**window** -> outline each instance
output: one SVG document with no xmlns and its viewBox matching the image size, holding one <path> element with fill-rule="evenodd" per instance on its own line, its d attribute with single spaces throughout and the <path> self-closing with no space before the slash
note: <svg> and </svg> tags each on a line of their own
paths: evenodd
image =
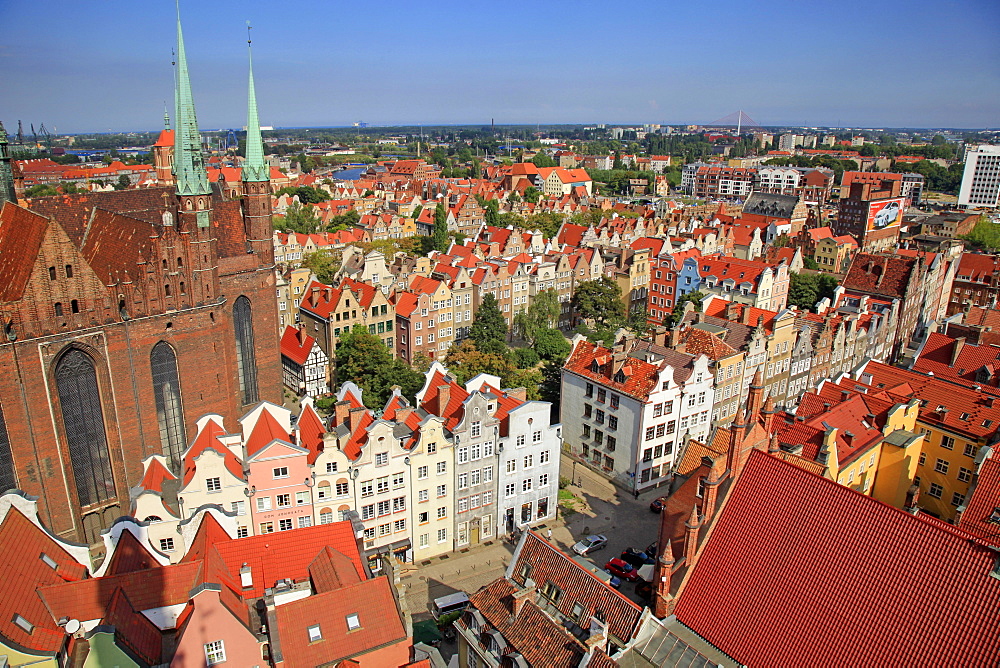
<svg viewBox="0 0 1000 668">
<path fill-rule="evenodd" d="M 390 514 L 390 501 L 388 500 L 377 501 L 377 515 L 381 517 Z"/>
<path fill-rule="evenodd" d="M 428 512 L 424 511 L 425 512 L 420 512 L 418 515 L 418 522 L 422 524 L 428 522 Z"/>
<path fill-rule="evenodd" d="M 389 491 L 389 476 L 384 476 L 376 479 L 377 493 L 381 494 Z"/>
<path fill-rule="evenodd" d="M 305 505 L 309 503 L 309 491 L 301 491 L 295 493 L 295 502 L 297 506 Z"/>
<path fill-rule="evenodd" d="M 173 471 L 179 472 L 181 455 L 186 447 L 186 440 L 176 358 L 173 348 L 162 340 L 153 347 L 150 358 L 154 397 L 162 451 Z"/>
<path fill-rule="evenodd" d="M 428 466 L 419 466 L 418 469 L 418 479 L 421 480 L 428 478 Z"/>
<path fill-rule="evenodd" d="M 514 496 L 516 492 L 516 488 L 515 483 L 507 483 L 505 486 L 505 498 L 509 498 Z"/>
<path fill-rule="evenodd" d="M 437 450 L 436 443 L 428 443 L 426 447 L 426 450 L 427 454 L 435 454 Z"/>
<path fill-rule="evenodd" d="M 446 485 L 442 484 L 437 486 L 436 491 L 437 496 L 440 497 L 446 496 L 447 492 Z"/>
<path fill-rule="evenodd" d="M 304 528 L 312 526 L 312 517 L 308 515 L 298 517 L 298 528 Z"/>
<path fill-rule="evenodd" d="M 375 504 L 369 504 L 361 507 L 361 520 L 369 520 L 375 518 Z"/>
<path fill-rule="evenodd" d="M 237 538 L 244 538 L 248 537 L 248 528 L 244 526 L 237 527 Z"/>
<path fill-rule="evenodd" d="M 437 543 L 444 543 L 447 539 L 447 528 L 442 528 L 437 531 Z"/>
<path fill-rule="evenodd" d="M 274 467 L 273 470 L 273 479 L 287 478 L 289 474 L 287 467 Z"/>
<path fill-rule="evenodd" d="M 561 589 L 550 581 L 547 581 L 541 591 L 542 596 L 553 604 L 557 604 L 561 597 L 562 593 Z"/>
<path fill-rule="evenodd" d="M 285 519 L 279 519 L 279 531 L 285 531 L 293 529 L 293 521 L 290 517 Z"/>
<path fill-rule="evenodd" d="M 277 508 L 286 508 L 291 506 L 291 499 L 290 494 L 280 494 L 276 495 L 276 504 Z"/>
<path fill-rule="evenodd" d="M 976 446 L 970 443 L 965 445 L 964 451 L 964 455 L 970 457 L 975 457 L 976 453 Z"/>
<path fill-rule="evenodd" d="M 971 479 L 972 471 L 963 467 L 960 467 L 958 475 L 959 482 L 969 482 Z"/>
<path fill-rule="evenodd" d="M 221 491 L 221 479 L 216 477 L 206 479 L 206 492 L 213 493 Z"/>
<path fill-rule="evenodd" d="M 359 616 L 356 612 L 346 616 L 346 621 L 348 630 L 351 631 L 358 629 L 361 625 L 360 626 Z"/>
<path fill-rule="evenodd" d="M 374 481 L 370 480 L 361 483 L 361 497 L 368 497 L 374 495 Z"/>
<path fill-rule="evenodd" d="M 618 422 L 618 418 L 614 416 L 609 416 L 607 425 L 609 430 L 613 431 L 617 430 Z"/>
<path fill-rule="evenodd" d="M 226 661 L 224 646 L 223 640 L 219 640 L 204 644 L 204 647 L 207 665 L 211 666 Z"/>
<path fill-rule="evenodd" d="M 322 639 L 322 635 L 320 625 L 316 624 L 318 625 L 309 626 L 307 630 L 310 643 L 315 642 Z"/>
<path fill-rule="evenodd" d="M 964 502 L 964 495 L 960 493 L 956 492 L 952 496 L 951 504 L 956 507 L 962 505 Z"/>
<path fill-rule="evenodd" d="M 585 388 L 585 397 L 593 397 L 594 391 L 594 385 L 591 383 L 586 383 Z M 54 268 L 53 273 L 54 275 Z"/>
<path fill-rule="evenodd" d="M 476 438 L 480 437 L 481 433 L 481 422 L 477 421 L 471 422 L 471 438 Z"/>
<path fill-rule="evenodd" d="M 460 464 L 469 462 L 469 450 L 468 446 L 463 446 L 458 448 L 457 455 L 457 462 Z"/>
<path fill-rule="evenodd" d="M 940 499 L 942 495 L 943 491 L 943 487 L 936 483 L 932 483 L 929 488 L 928 493 L 932 497 Z"/>
<path fill-rule="evenodd" d="M 418 548 L 427 548 L 429 544 L 429 534 L 420 534 L 418 542 Z"/>
<path fill-rule="evenodd" d="M 620 396 L 616 394 L 610 394 L 610 407 L 613 409 L 617 409 L 620 404 Z"/>
<path fill-rule="evenodd" d="M 467 489 L 469 485 L 468 482 L 468 473 L 462 473 L 458 475 L 458 489 L 462 490 Z"/>
<path fill-rule="evenodd" d="M 399 489 L 405 485 L 405 477 L 403 473 L 397 473 L 392 475 L 392 485 L 394 489 Z"/>
<path fill-rule="evenodd" d="M 527 478 L 522 481 L 522 492 L 526 492 L 532 489 L 532 478 Z"/>
<path fill-rule="evenodd" d="M 87 354 L 77 349 L 70 349 L 57 363 L 55 373 L 57 389 L 76 486 L 77 496 L 81 506 L 88 506 L 111 498 L 117 495 L 111 468 L 111 459 L 107 444 L 102 404 L 94 364 Z"/>
<path fill-rule="evenodd" d="M 349 491 L 349 486 L 347 482 L 337 482 L 335 487 L 337 496 L 340 497 L 348 495 Z"/>
<path fill-rule="evenodd" d="M 428 500 L 429 494 L 428 490 L 424 489 L 418 491 L 418 502 L 423 502 Z"/>
<path fill-rule="evenodd" d="M 605 420 L 605 412 L 602 410 L 597 410 L 595 416 L 595 422 L 598 424 L 604 424 Z"/>
<path fill-rule="evenodd" d="M 947 474 L 949 469 L 949 462 L 941 459 L 937 459 L 935 466 L 935 471 L 943 474 Z"/>
<path fill-rule="evenodd" d="M 516 447 L 520 448 L 524 446 L 525 444 L 525 437 L 522 433 L 522 435 L 518 435 L 516 438 Z M 585 428 L 587 428 L 586 425 Z"/>
<path fill-rule="evenodd" d="M 476 461 L 482 458 L 482 444 L 472 444 L 470 447 L 470 458 L 472 461 Z"/>
<path fill-rule="evenodd" d="M 233 308 L 233 315 L 236 343 L 238 379 L 244 405 L 254 403 L 258 400 L 257 378 L 251 305 L 249 299 L 243 295 L 235 300 Z"/>
<path fill-rule="evenodd" d="M 447 471 L 447 465 L 445 461 L 440 461 L 442 462 L 437 462 L 436 467 L 436 471 L 437 475 L 444 475 Z"/>
<path fill-rule="evenodd" d="M 159 540 L 160 552 L 172 552 L 174 549 L 174 538 L 164 538 Z"/>
<path fill-rule="evenodd" d="M 652 440 L 654 437 L 654 427 L 648 427 L 645 431 L 645 440 Z"/>
<path fill-rule="evenodd" d="M 469 502 L 468 498 L 460 498 L 458 501 L 457 511 L 461 513 L 462 512 L 467 512 L 469 508 Z"/>
<path fill-rule="evenodd" d="M 487 466 L 482 469 L 482 482 L 489 483 L 493 481 L 493 466 Z"/>
<path fill-rule="evenodd" d="M 437 519 L 443 519 L 448 516 L 447 515 L 447 507 L 438 507 L 437 510 Z"/>
<path fill-rule="evenodd" d="M 385 466 L 388 462 L 388 453 L 384 452 L 380 453 L 376 453 L 375 458 L 375 466 Z"/>
<path fill-rule="evenodd" d="M 952 450 L 954 447 L 955 441 L 954 437 L 944 436 L 943 435 L 941 443 L 941 447 L 945 449 Z"/>
<path fill-rule="evenodd" d="M 608 436 L 606 440 L 606 446 L 605 444 L 606 449 L 610 452 L 614 451 L 616 447 L 616 437 Z"/>
<path fill-rule="evenodd" d="M 271 510 L 271 498 L 267 496 L 263 496 L 256 499 L 257 510 L 260 512 L 267 511 Z"/>
<path fill-rule="evenodd" d="M 274 531 L 273 522 L 266 522 L 259 525 L 260 533 L 262 535 L 273 533 Z"/>
<path fill-rule="evenodd" d="M 538 487 L 544 487 L 548 486 L 549 482 L 549 474 L 542 474 L 539 478 Z"/>
<path fill-rule="evenodd" d="M 597 394 L 597 401 L 601 403 L 606 403 L 607 390 L 603 388 L 599 388 Z"/>
<path fill-rule="evenodd" d="M 527 469 L 532 468 L 533 464 L 533 455 L 526 455 L 524 458 L 523 468 Z"/>
<path fill-rule="evenodd" d="M 394 520 L 393 527 L 393 532 L 398 532 L 405 531 L 406 527 L 406 520 L 404 519 Z"/>
<path fill-rule="evenodd" d="M 245 501 L 233 501 L 231 504 L 231 509 L 234 514 L 238 516 L 246 515 L 246 510 Z"/>
<path fill-rule="evenodd" d="M 326 465 L 326 474 L 335 473 L 338 471 L 338 466 L 337 462 L 328 462 Z"/>
</svg>

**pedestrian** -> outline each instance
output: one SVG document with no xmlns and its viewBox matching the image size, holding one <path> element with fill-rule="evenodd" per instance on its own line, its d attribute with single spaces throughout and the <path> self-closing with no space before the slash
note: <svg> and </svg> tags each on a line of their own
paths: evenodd
<svg viewBox="0 0 1000 668">
<path fill-rule="evenodd" d="M 639 498 L 639 493 L 638 489 L 634 489 L 634 498 L 637 499 Z"/>
<path fill-rule="evenodd" d="M 552 538 L 552 532 L 551 528 L 548 528 L 547 531 L 547 538 L 550 542 Z"/>
</svg>

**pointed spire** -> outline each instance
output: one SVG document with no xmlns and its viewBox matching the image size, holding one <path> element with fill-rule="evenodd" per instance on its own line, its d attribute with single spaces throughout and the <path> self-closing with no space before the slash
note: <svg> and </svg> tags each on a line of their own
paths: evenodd
<svg viewBox="0 0 1000 668">
<path fill-rule="evenodd" d="M 201 143 L 190 84 L 181 24 L 178 0 L 177 5 L 177 102 L 175 142 L 174 170 L 176 175 L 178 195 L 194 195 L 211 194 L 201 148 Z"/>
<path fill-rule="evenodd" d="M 252 66 L 252 52 L 250 34 L 251 27 L 248 21 L 248 45 L 249 67 L 247 135 L 246 144 L 246 154 L 242 170 L 242 181 L 247 182 L 262 182 L 269 181 L 269 169 L 264 159 L 264 153 L 259 120 Z"/>
<path fill-rule="evenodd" d="M 164 105 L 164 129 L 169 131 L 171 129 L 169 113 L 165 103 Z"/>
</svg>

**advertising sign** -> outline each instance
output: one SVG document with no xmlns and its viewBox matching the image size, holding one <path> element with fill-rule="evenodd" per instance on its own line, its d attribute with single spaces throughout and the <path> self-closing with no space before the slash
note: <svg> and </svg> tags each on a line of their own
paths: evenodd
<svg viewBox="0 0 1000 668">
<path fill-rule="evenodd" d="M 904 198 L 895 198 L 870 203 L 867 224 L 867 229 L 871 231 L 884 229 L 895 226 L 899 226 L 901 224 L 904 207 Z"/>
</svg>

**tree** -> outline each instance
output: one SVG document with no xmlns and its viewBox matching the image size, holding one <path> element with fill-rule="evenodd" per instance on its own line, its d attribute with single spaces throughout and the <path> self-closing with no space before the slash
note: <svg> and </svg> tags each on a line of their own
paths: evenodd
<svg viewBox="0 0 1000 668">
<path fill-rule="evenodd" d="M 805 269 L 814 270 L 819 270 L 820 268 L 818 264 L 813 257 L 804 255 L 803 258 L 803 265 Z"/>
<path fill-rule="evenodd" d="M 519 370 L 507 355 L 494 352 L 486 352 L 478 349 L 476 343 L 469 338 L 453 345 L 446 354 L 445 365 L 450 373 L 454 375 L 459 384 L 464 384 L 482 372 L 500 377 L 502 388 L 525 387 L 528 398 L 534 400 L 539 398 L 539 386 L 542 380 L 540 372 L 536 370 Z"/>
<path fill-rule="evenodd" d="M 25 196 L 28 198 L 48 197 L 58 195 L 59 191 L 53 186 L 46 184 L 38 184 L 25 189 Z"/>
<path fill-rule="evenodd" d="M 556 165 L 555 161 L 548 155 L 544 153 L 538 153 L 530 160 L 536 167 L 545 168 L 555 167 Z"/>
<path fill-rule="evenodd" d="M 559 330 L 553 329 L 544 329 L 538 333 L 534 343 L 534 349 L 537 353 L 538 357 L 545 360 L 561 363 L 568 357 L 571 349 L 571 344 Z"/>
<path fill-rule="evenodd" d="M 832 298 L 838 283 L 837 278 L 830 274 L 790 274 L 790 279 L 788 297 L 788 305 L 794 305 L 803 310 L 813 310 L 817 302 L 825 298 Z"/>
<path fill-rule="evenodd" d="M 131 182 L 126 174 L 121 174 L 113 185 L 114 190 L 123 190 L 127 189 L 131 186 Z"/>
<path fill-rule="evenodd" d="M 538 364 L 540 358 L 538 352 L 532 348 L 518 348 L 513 350 L 513 360 L 518 368 L 523 369 L 531 368 Z"/>
<path fill-rule="evenodd" d="M 393 386 L 400 386 L 402 394 L 415 403 L 415 394 L 422 386 L 424 379 L 423 374 L 413 369 L 402 360 L 394 358 L 380 337 L 370 332 L 365 326 L 358 324 L 341 336 L 336 349 L 336 374 L 339 382 L 350 380 L 356 383 L 363 391 L 363 399 L 368 407 L 375 409 L 382 408 L 388 400 Z"/>
<path fill-rule="evenodd" d="M 448 233 L 447 217 L 448 213 L 447 208 L 443 203 L 439 203 L 435 210 L 433 231 L 430 240 L 431 249 L 435 249 L 443 253 L 447 252 L 450 244 Z"/>
<path fill-rule="evenodd" d="M 288 230 L 299 233 L 310 234 L 318 231 L 322 223 L 315 208 L 309 205 L 304 206 L 295 201 L 286 208 L 284 217 L 275 217 L 272 223 L 274 228 L 280 231 Z"/>
<path fill-rule="evenodd" d="M 506 322 L 500 310 L 495 296 L 491 293 L 487 293 L 476 312 L 470 331 L 470 337 L 475 343 L 478 349 L 484 351 L 495 349 L 498 344 L 502 355 L 506 350 L 506 338 L 508 332 Z"/>
<path fill-rule="evenodd" d="M 320 188 L 309 186 L 302 186 L 298 187 L 285 187 L 276 192 L 275 196 L 285 195 L 298 196 L 300 202 L 304 204 L 317 203 L 329 200 L 330 196 L 327 192 Z"/>
<path fill-rule="evenodd" d="M 564 217 L 559 214 L 551 212 L 544 212 L 527 217 L 525 223 L 529 229 L 539 229 L 546 238 L 555 237 L 561 227 Z"/>
<path fill-rule="evenodd" d="M 537 204 L 541 193 L 535 186 L 530 186 L 525 189 L 524 194 L 524 199 L 525 201 L 533 204 Z"/>
<path fill-rule="evenodd" d="M 499 204 L 496 199 L 486 200 L 483 205 L 486 224 L 490 226 L 499 227 L 500 223 Z"/>
<path fill-rule="evenodd" d="M 552 405 L 551 419 L 558 419 L 560 410 L 562 371 L 562 362 L 557 362 L 553 361 L 545 364 L 541 370 L 541 381 L 539 385 L 539 394 L 541 400 L 550 402 Z"/>
<path fill-rule="evenodd" d="M 357 210 L 351 209 L 344 213 L 330 218 L 326 229 L 331 232 L 340 230 L 344 230 L 356 226 L 359 222 L 361 217 Z"/>
<path fill-rule="evenodd" d="M 581 282 L 573 296 L 572 301 L 574 309 L 581 317 L 595 322 L 600 329 L 612 324 L 620 324 L 625 318 L 625 307 L 621 299 L 621 290 L 617 283 L 610 278 L 601 276 L 598 280 Z"/>
<path fill-rule="evenodd" d="M 704 294 L 700 291 L 691 291 L 679 297 L 671 313 L 664 318 L 663 325 L 671 329 L 678 324 L 683 317 L 685 304 L 689 302 L 693 303 L 696 309 L 700 311 L 702 298 L 704 298 Z"/>
<path fill-rule="evenodd" d="M 539 292 L 533 299 L 527 310 L 518 313 L 513 317 L 520 339 L 534 343 L 539 333 L 544 330 L 556 327 L 561 309 L 558 299 L 558 293 L 552 288 Z"/>
<path fill-rule="evenodd" d="M 337 264 L 332 256 L 324 250 L 305 254 L 302 259 L 302 266 L 309 268 L 319 281 L 327 285 L 332 284 L 338 269 Z"/>
</svg>

